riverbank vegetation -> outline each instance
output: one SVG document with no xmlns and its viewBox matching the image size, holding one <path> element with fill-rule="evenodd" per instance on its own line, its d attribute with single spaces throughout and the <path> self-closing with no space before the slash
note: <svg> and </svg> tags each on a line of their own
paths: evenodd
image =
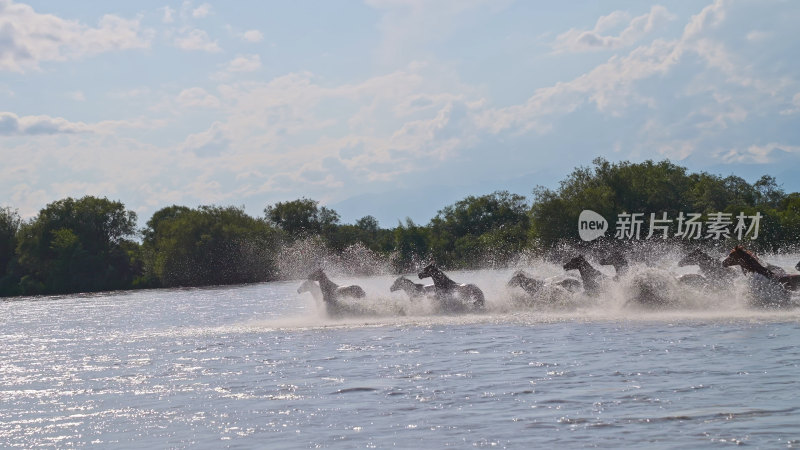
<svg viewBox="0 0 800 450">
<path fill-rule="evenodd" d="M 615 163 L 597 158 L 590 167 L 578 167 L 554 189 L 535 187 L 530 198 L 503 191 L 480 196 L 470 196 L 443 208 L 425 225 L 407 219 L 391 228 L 381 228 L 374 217 L 366 216 L 351 224 L 343 224 L 335 211 L 307 198 L 267 205 L 262 217 L 251 217 L 235 206 L 169 206 L 156 211 L 143 229 L 136 229 L 137 215 L 120 202 L 97 197 L 67 198 L 48 204 L 31 220 L 22 220 L 13 207 L 0 207 L 0 296 L 37 295 L 125 289 L 246 283 L 297 277 L 315 263 L 337 261 L 352 268 L 354 273 L 408 272 L 431 260 L 448 270 L 504 265 L 522 253 L 545 252 L 561 245 L 590 245 L 579 240 L 578 218 L 582 210 L 591 209 L 610 221 L 606 239 L 614 239 L 614 219 L 624 213 L 643 213 L 642 229 L 648 229 L 650 213 L 673 219 L 681 214 L 699 213 L 704 220 L 717 213 L 760 218 L 757 240 L 751 233 L 742 237 L 749 247 L 765 250 L 796 249 L 800 243 L 800 193 L 785 193 L 773 177 L 766 175 L 751 184 L 739 177 L 693 172 L 671 162 Z M 673 220 L 669 223 L 669 240 L 698 245 L 700 241 L 675 236 L 681 224 Z M 717 245 L 731 246 L 739 238 L 733 233 L 716 240 Z"/>
</svg>

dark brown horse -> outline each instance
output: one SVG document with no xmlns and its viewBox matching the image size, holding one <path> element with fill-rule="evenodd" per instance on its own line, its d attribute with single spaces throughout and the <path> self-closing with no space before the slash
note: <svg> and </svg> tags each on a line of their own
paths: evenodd
<svg viewBox="0 0 800 450">
<path fill-rule="evenodd" d="M 599 264 L 604 265 L 610 265 L 614 266 L 616 273 L 615 280 L 619 280 L 619 277 L 623 276 L 627 273 L 629 269 L 629 265 L 628 261 L 622 253 L 618 251 L 612 251 L 599 260 Z"/>
<path fill-rule="evenodd" d="M 439 269 L 433 264 L 428 264 L 418 275 L 421 280 L 429 277 L 433 279 L 436 298 L 437 298 L 445 309 L 455 312 L 460 309 L 459 304 L 463 305 L 463 302 L 471 302 L 471 308 L 474 310 L 483 310 L 485 304 L 484 293 L 474 284 L 459 284 L 449 278 Z"/>
<path fill-rule="evenodd" d="M 730 287 L 736 275 L 734 270 L 728 267 L 723 266 L 721 261 L 711 256 L 699 249 L 695 249 L 688 254 L 678 262 L 678 266 L 682 267 L 692 265 L 697 265 L 702 276 L 705 281 L 701 283 L 697 277 L 690 277 L 691 274 L 685 275 L 679 278 L 684 283 L 693 285 L 700 284 L 708 285 L 709 287 L 722 288 Z"/>
<path fill-rule="evenodd" d="M 511 279 L 508 281 L 507 286 L 512 287 L 519 287 L 531 296 L 536 296 L 544 285 L 544 282 L 531 277 L 522 270 L 515 272 Z"/>
<path fill-rule="evenodd" d="M 590 294 L 594 294 L 600 289 L 600 285 L 606 280 L 606 276 L 601 272 L 593 267 L 582 255 L 578 255 L 563 265 L 564 270 L 578 270 L 580 273 L 585 291 Z"/>
<path fill-rule="evenodd" d="M 701 250 L 697 249 L 687 254 L 687 255 L 678 262 L 678 266 L 697 265 L 701 273 L 706 277 L 712 279 L 718 279 L 722 278 L 727 279 L 731 279 L 734 277 L 734 273 L 727 267 L 723 266 L 721 261 L 709 255 Z"/>
<path fill-rule="evenodd" d="M 745 249 L 740 245 L 736 245 L 726 259 L 721 262 L 724 267 L 729 267 L 735 265 L 739 265 L 745 273 L 757 273 L 770 280 L 778 283 L 786 289 L 793 291 L 797 290 L 800 285 L 800 275 L 788 275 L 781 269 L 775 266 L 762 263 L 753 253 Z"/>
</svg>

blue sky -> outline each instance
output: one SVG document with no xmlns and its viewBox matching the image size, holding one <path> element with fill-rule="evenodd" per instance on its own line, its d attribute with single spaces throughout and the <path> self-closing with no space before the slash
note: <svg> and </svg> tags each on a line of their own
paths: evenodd
<svg viewBox="0 0 800 450">
<path fill-rule="evenodd" d="M 387 228 L 408 217 L 423 225 L 441 208 L 465 197 L 503 189 L 528 196 L 536 185 L 555 187 L 575 166 L 590 165 L 594 157 L 633 161 L 669 159 L 692 170 L 740 176 L 752 182 L 763 174 L 775 175 L 786 191 L 800 191 L 800 2 L 760 0 L 643 2 L 637 1 L 575 2 L 452 0 L 165 2 L 0 1 L 0 206 L 11 206 L 30 218 L 48 203 L 69 196 L 95 195 L 121 201 L 144 221 L 165 205 L 235 205 L 258 217 L 267 204 L 306 197 L 338 210 L 346 223 L 371 213 Z"/>
</svg>

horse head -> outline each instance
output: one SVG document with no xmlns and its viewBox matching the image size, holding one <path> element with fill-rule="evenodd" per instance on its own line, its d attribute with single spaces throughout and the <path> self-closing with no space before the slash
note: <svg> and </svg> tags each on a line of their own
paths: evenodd
<svg viewBox="0 0 800 450">
<path fill-rule="evenodd" d="M 394 292 L 403 289 L 403 285 L 408 281 L 411 281 L 404 276 L 400 276 L 394 281 L 390 288 L 390 292 Z"/>
<path fill-rule="evenodd" d="M 518 287 L 531 278 L 523 271 L 518 269 L 514 274 L 508 282 L 506 286 L 513 287 Z"/>
<path fill-rule="evenodd" d="M 566 270 L 577 270 L 582 266 L 587 263 L 586 259 L 581 255 L 579 255 L 574 257 L 562 266 Z"/>
<path fill-rule="evenodd" d="M 604 256 L 600 261 L 599 259 L 599 264 L 604 265 L 612 265 L 616 267 L 619 266 L 627 266 L 628 262 L 626 258 L 618 251 L 614 251 Z"/>
<path fill-rule="evenodd" d="M 418 275 L 420 279 L 428 278 L 429 277 L 433 277 L 437 272 L 438 274 L 439 270 L 435 265 L 436 264 L 432 263 L 423 268 L 423 269 Z"/>
<path fill-rule="evenodd" d="M 730 252 L 728 256 L 722 261 L 722 267 L 729 267 L 735 265 L 742 265 L 744 269 L 745 258 L 748 256 L 755 257 L 746 250 L 740 245 L 736 245 Z"/>
<path fill-rule="evenodd" d="M 310 292 L 310 290 L 313 286 L 314 282 L 310 280 L 306 280 L 298 287 L 297 292 L 299 294 L 306 292 Z"/>
</svg>

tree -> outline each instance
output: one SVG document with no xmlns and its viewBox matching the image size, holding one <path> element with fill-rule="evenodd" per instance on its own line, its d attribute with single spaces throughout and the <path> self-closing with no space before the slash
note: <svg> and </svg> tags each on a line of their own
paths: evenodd
<svg viewBox="0 0 800 450">
<path fill-rule="evenodd" d="M 476 197 L 470 196 L 439 211 L 430 224 L 432 240 L 431 244 L 433 255 L 437 262 L 442 265 L 471 266 L 482 263 L 484 259 L 490 256 L 494 259 L 508 257 L 526 247 L 530 220 L 525 197 L 505 191 L 498 191 L 491 194 Z"/>
<path fill-rule="evenodd" d="M 777 208 L 782 199 L 786 197 L 786 195 L 782 188 L 778 185 L 776 179 L 772 176 L 768 175 L 764 175 L 752 185 L 756 193 L 756 202 L 758 205 L 762 205 L 773 208 Z"/>
<path fill-rule="evenodd" d="M 149 221 L 144 231 L 143 252 L 145 256 L 146 283 L 167 286 L 192 286 L 254 282 L 270 280 L 274 276 L 273 254 L 277 242 L 275 230 L 262 220 L 255 219 L 245 214 L 243 208 L 229 207 L 204 206 L 194 209 L 178 206 L 173 206 L 157 211 Z"/>
<path fill-rule="evenodd" d="M 8 207 L 0 208 L 0 296 L 18 295 L 19 291 L 18 285 L 19 279 L 17 272 L 16 254 L 17 234 L 21 224 L 21 219 L 17 211 Z"/>
<path fill-rule="evenodd" d="M 79 199 L 68 198 L 48 204 L 34 220 L 21 226 L 18 235 L 17 251 L 20 265 L 28 277 L 25 281 L 26 286 L 40 286 L 43 292 L 25 292 L 30 293 L 66 293 L 130 288 L 133 280 L 137 275 L 136 246 L 125 238 L 136 236 L 136 212 L 126 210 L 122 203 L 89 196 Z"/>
<path fill-rule="evenodd" d="M 428 228 L 416 225 L 410 218 L 407 218 L 405 226 L 401 223 L 392 231 L 394 242 L 395 255 L 394 262 L 396 269 L 400 272 L 408 272 L 418 268 L 420 262 L 429 258 L 430 233 Z"/>
<path fill-rule="evenodd" d="M 16 237 L 18 231 L 21 224 L 21 219 L 17 211 L 8 207 L 0 208 L 0 279 L 6 274 L 10 264 L 15 257 Z"/>
<path fill-rule="evenodd" d="M 315 235 L 329 236 L 334 230 L 340 219 L 339 215 L 334 210 L 324 207 L 319 207 L 317 201 L 304 198 L 296 200 L 278 203 L 265 208 L 264 213 L 268 222 L 284 231 L 293 239 Z"/>
</svg>

